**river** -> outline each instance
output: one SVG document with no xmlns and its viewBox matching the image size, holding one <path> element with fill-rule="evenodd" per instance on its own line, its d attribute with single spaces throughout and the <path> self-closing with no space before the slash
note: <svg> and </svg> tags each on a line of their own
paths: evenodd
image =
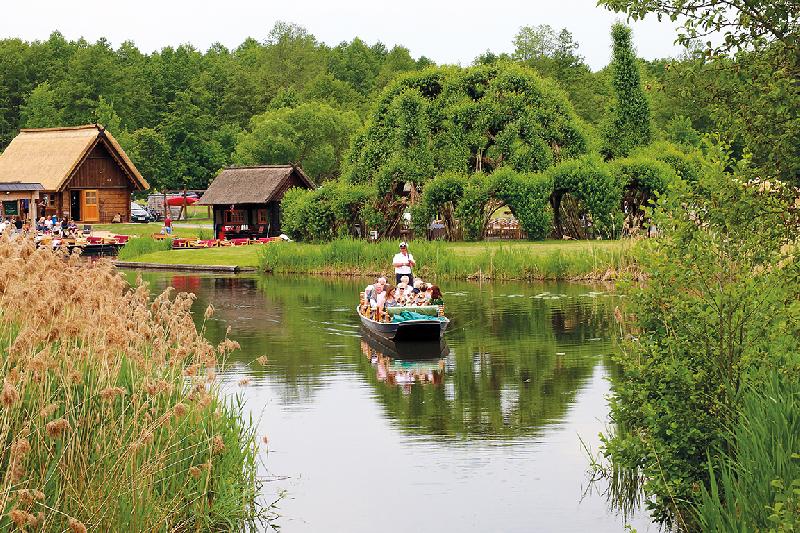
<svg viewBox="0 0 800 533">
<path fill-rule="evenodd" d="M 600 488 L 588 486 L 588 458 L 581 441 L 596 453 L 607 419 L 608 374 L 615 370 L 608 356 L 612 350 L 613 307 L 620 296 L 583 284 L 483 284 L 449 283 L 444 287 L 447 310 L 452 322 L 443 354 L 422 361 L 392 359 L 384 346 L 364 341 L 354 309 L 363 281 L 304 277 L 197 275 L 146 272 L 140 274 L 157 291 L 169 286 L 196 294 L 195 314 L 200 320 L 208 303 L 217 309 L 205 332 L 213 342 L 222 338 L 227 328 L 242 349 L 232 355 L 220 377 L 227 394 L 239 394 L 270 445 L 263 453 L 264 501 L 280 498 L 276 523 L 284 533 L 329 531 L 366 532 L 518 531 L 619 532 L 628 523 L 640 532 L 657 530 L 643 517 L 624 518 L 610 511 Z M 264 366 L 254 360 L 264 354 L 269 359 Z"/>
</svg>

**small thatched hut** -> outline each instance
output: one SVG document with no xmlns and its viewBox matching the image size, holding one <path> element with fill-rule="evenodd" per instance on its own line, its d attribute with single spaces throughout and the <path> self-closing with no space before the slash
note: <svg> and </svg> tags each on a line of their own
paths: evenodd
<svg viewBox="0 0 800 533">
<path fill-rule="evenodd" d="M 225 169 L 214 179 L 197 204 L 213 206 L 214 231 L 217 238 L 237 238 L 242 237 L 255 238 L 280 235 L 281 231 L 280 214 L 280 203 L 286 191 L 293 187 L 312 189 L 316 187 L 299 167 L 291 165 L 269 165 L 267 166 L 233 167 Z"/>
<path fill-rule="evenodd" d="M 22 129 L 0 156 L 0 190 L 15 189 L 16 215 L 31 219 L 40 216 L 65 216 L 81 222 L 109 223 L 119 214 L 122 222 L 129 221 L 131 194 L 135 190 L 149 189 L 148 184 L 111 134 L 99 124 L 43 129 Z M 2 194 L 10 199 L 7 207 L 12 208 L 10 192 Z"/>
</svg>

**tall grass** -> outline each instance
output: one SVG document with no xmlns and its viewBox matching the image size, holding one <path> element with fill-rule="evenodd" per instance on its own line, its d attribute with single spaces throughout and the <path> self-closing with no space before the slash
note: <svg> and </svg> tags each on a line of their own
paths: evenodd
<svg viewBox="0 0 800 533">
<path fill-rule="evenodd" d="M 35 249 L 32 243 L 1 238 L 0 243 L 0 355 L 0 530 L 39 529 L 50 531 L 237 530 L 256 517 L 256 447 L 252 426 L 243 419 L 241 404 L 221 401 L 214 369 L 237 344 L 229 339 L 214 347 L 194 327 L 190 309 L 193 298 L 185 293 L 172 297 L 168 290 L 152 299 L 146 284 L 131 288 L 106 260 L 92 264 L 45 249 Z"/>
<path fill-rule="evenodd" d="M 119 251 L 118 258 L 121 260 L 132 260 L 146 254 L 154 252 L 170 250 L 172 245 L 172 239 L 156 240 L 145 235 L 145 237 L 131 238 L 127 242 Z"/>
<path fill-rule="evenodd" d="M 554 279 L 613 279 L 619 272 L 633 267 L 630 250 L 631 244 L 622 242 L 601 246 L 590 243 L 499 244 L 495 243 L 471 245 L 430 241 L 414 241 L 412 252 L 419 266 L 415 274 L 427 279 L 501 279 L 531 280 Z M 397 249 L 397 243 L 392 241 L 372 243 L 361 240 L 341 239 L 322 244 L 283 243 L 265 246 L 260 256 L 260 266 L 263 270 L 278 273 L 299 273 L 357 275 L 374 275 L 392 273 L 391 260 Z"/>
<path fill-rule="evenodd" d="M 800 384 L 795 380 L 774 374 L 759 390 L 751 389 L 745 392 L 739 422 L 728 438 L 729 452 L 710 462 L 710 489 L 703 489 L 697 510 L 698 520 L 704 531 L 750 532 L 755 531 L 800 531 L 800 439 Z"/>
</svg>

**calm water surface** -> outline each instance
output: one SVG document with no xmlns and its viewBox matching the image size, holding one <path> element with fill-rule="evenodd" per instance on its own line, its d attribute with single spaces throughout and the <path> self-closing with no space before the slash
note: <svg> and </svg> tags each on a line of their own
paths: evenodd
<svg viewBox="0 0 800 533">
<path fill-rule="evenodd" d="M 197 294 L 196 316 L 210 303 L 218 310 L 206 330 L 212 341 L 221 340 L 227 327 L 242 347 L 221 374 L 226 392 L 242 395 L 258 424 L 260 434 L 269 436 L 269 452 L 264 454 L 265 499 L 273 499 L 284 490 L 278 524 L 285 533 L 329 531 L 366 532 L 518 531 L 617 532 L 628 522 L 640 531 L 656 531 L 644 519 L 624 519 L 608 510 L 604 497 L 587 487 L 587 459 L 580 440 L 596 451 L 599 432 L 605 430 L 611 345 L 611 311 L 618 297 L 588 286 L 572 284 L 451 284 L 443 288 L 452 323 L 442 355 L 423 360 L 402 360 L 381 345 L 363 340 L 354 311 L 356 293 L 365 283 L 361 281 L 259 276 L 211 276 L 165 273 L 141 273 L 157 290 L 170 286 Z M 262 354 L 270 359 L 265 367 L 253 361 Z M 252 380 L 246 387 L 237 385 L 244 376 Z"/>
</svg>

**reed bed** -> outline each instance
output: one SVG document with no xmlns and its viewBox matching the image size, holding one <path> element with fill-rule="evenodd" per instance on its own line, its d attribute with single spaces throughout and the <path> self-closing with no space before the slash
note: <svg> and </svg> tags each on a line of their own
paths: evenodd
<svg viewBox="0 0 800 533">
<path fill-rule="evenodd" d="M 426 279 L 457 280 L 473 279 L 522 280 L 609 280 L 617 278 L 620 273 L 635 270 L 631 243 L 627 241 L 596 243 L 589 242 L 521 243 L 448 243 L 437 241 L 414 241 L 410 247 L 419 267 L 415 273 Z M 377 275 L 391 273 L 391 257 L 397 252 L 397 242 L 387 241 L 372 243 L 361 240 L 342 239 L 323 244 L 286 243 L 274 246 L 267 246 L 260 252 L 259 263 L 262 270 L 277 273 L 291 273 L 345 275 Z"/>
<path fill-rule="evenodd" d="M 256 443 L 252 424 L 244 418 L 239 401 L 222 401 L 214 373 L 237 343 L 228 338 L 214 347 L 196 329 L 190 311 L 193 296 L 166 291 L 152 298 L 146 283 L 131 288 L 107 260 L 91 263 L 61 253 L 35 248 L 29 241 L 0 239 L 0 428 L 0 530 L 88 531 L 182 531 L 242 529 L 257 517 Z"/>
<path fill-rule="evenodd" d="M 144 237 L 131 238 L 127 242 L 119 251 L 118 258 L 121 260 L 132 260 L 146 254 L 162 251 L 167 251 L 171 249 L 172 243 L 172 239 L 157 240 L 145 235 Z"/>
</svg>

